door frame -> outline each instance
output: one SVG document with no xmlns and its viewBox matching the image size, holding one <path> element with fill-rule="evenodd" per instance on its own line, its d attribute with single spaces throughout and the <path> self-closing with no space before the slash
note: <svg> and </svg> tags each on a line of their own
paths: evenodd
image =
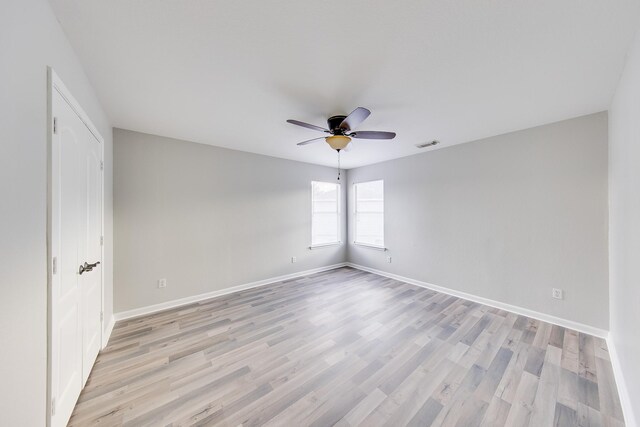
<svg viewBox="0 0 640 427">
<path fill-rule="evenodd" d="M 101 271 L 101 312 L 104 313 L 105 280 L 104 247 L 104 226 L 105 222 L 104 191 L 105 184 L 104 175 L 104 139 L 81 106 L 61 80 L 52 67 L 48 66 L 47 71 L 47 201 L 47 406 L 47 426 L 51 426 L 52 412 L 52 368 L 51 364 L 52 348 L 52 286 L 53 282 L 52 233 L 52 187 L 53 183 L 52 166 L 52 151 L 54 132 L 54 124 L 53 99 L 54 92 L 58 92 L 85 125 L 101 146 L 101 159 L 102 163 L 101 172 L 101 231 L 102 241 L 100 253 Z M 101 350 L 106 346 L 105 333 L 105 325 L 107 321 L 103 314 L 101 322 Z"/>
</svg>

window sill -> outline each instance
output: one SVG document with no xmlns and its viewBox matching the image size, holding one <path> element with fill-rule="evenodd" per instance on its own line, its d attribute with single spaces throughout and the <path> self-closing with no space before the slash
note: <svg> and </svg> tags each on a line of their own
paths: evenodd
<svg viewBox="0 0 640 427">
<path fill-rule="evenodd" d="M 310 251 L 311 250 L 329 247 L 333 246 L 337 246 L 342 244 L 342 242 L 338 241 L 339 242 L 335 242 L 322 244 L 313 245 L 309 246 Z"/>
<path fill-rule="evenodd" d="M 385 251 L 389 250 L 386 247 L 373 245 L 354 241 L 354 245 L 370 248 L 376 250 Z"/>
</svg>

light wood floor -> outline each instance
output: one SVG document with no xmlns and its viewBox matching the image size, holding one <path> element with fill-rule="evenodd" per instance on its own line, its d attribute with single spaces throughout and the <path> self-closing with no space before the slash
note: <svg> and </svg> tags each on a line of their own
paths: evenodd
<svg viewBox="0 0 640 427">
<path fill-rule="evenodd" d="M 155 314 L 117 323 L 107 348 L 100 354 L 71 419 L 71 425 L 173 425 L 374 426 L 378 425 L 453 426 L 623 426 L 622 415 L 605 341 L 592 336 L 350 268 L 344 268 L 254 289 Z"/>
</svg>

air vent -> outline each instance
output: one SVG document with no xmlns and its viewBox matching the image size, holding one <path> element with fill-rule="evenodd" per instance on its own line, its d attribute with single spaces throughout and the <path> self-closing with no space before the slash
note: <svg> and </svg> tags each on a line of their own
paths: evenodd
<svg viewBox="0 0 640 427">
<path fill-rule="evenodd" d="M 415 145 L 418 148 L 425 148 L 437 145 L 438 143 L 439 145 L 439 141 L 435 140 L 424 143 Z"/>
</svg>

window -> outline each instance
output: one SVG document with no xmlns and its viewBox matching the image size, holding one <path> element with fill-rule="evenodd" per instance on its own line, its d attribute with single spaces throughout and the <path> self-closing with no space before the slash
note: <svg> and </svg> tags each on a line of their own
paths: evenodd
<svg viewBox="0 0 640 427">
<path fill-rule="evenodd" d="M 384 184 L 382 180 L 354 184 L 355 202 L 355 243 L 382 248 L 384 248 Z"/>
<path fill-rule="evenodd" d="M 318 246 L 332 244 L 340 243 L 340 231 L 339 198 L 340 188 L 339 184 L 312 181 L 312 233 L 311 246 Z"/>
</svg>

